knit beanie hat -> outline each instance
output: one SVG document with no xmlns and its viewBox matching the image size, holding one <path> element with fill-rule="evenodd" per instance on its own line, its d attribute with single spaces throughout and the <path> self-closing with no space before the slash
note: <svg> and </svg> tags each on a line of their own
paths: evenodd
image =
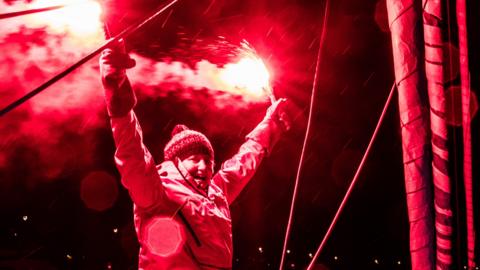
<svg viewBox="0 0 480 270">
<path fill-rule="evenodd" d="M 173 160 L 177 157 L 183 159 L 193 154 L 205 154 L 213 160 L 214 158 L 214 153 L 213 148 L 210 142 L 206 136 L 200 132 L 189 129 L 186 125 L 176 125 L 171 133 L 172 137 L 170 141 L 166 145 L 164 149 L 164 160 Z"/>
</svg>

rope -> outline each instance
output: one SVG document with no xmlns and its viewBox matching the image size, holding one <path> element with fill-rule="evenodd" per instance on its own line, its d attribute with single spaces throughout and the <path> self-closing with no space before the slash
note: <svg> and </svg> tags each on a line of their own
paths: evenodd
<svg viewBox="0 0 480 270">
<path fill-rule="evenodd" d="M 7 13 L 0 14 L 0 19 L 5 19 L 19 16 L 37 13 L 54 10 L 66 7 L 66 5 L 55 5 L 57 6 L 53 6 L 42 8 L 33 9 L 20 11 Z"/>
<path fill-rule="evenodd" d="M 298 190 L 299 181 L 304 162 L 304 158 L 309 136 L 310 132 L 313 115 L 313 110 L 315 103 L 316 89 L 317 91 L 318 84 L 321 59 L 321 54 L 325 40 L 326 26 L 328 19 L 329 7 L 330 1 L 326 0 L 325 7 L 324 18 L 323 22 L 321 35 L 319 43 L 319 48 L 317 56 L 316 66 L 314 78 L 310 103 L 310 107 L 306 131 L 301 154 L 296 176 L 289 215 L 282 253 L 281 260 L 279 268 L 281 270 L 284 268 L 286 251 L 290 234 L 294 211 Z"/>
<path fill-rule="evenodd" d="M 360 173 L 363 168 L 374 141 L 378 133 L 380 127 L 383 121 L 387 111 L 387 109 L 392 99 L 395 88 L 395 82 L 392 87 L 377 124 L 371 138 L 366 150 L 359 165 L 351 183 L 337 211 L 323 239 L 320 245 L 310 263 L 307 269 L 308 270 L 312 269 L 314 263 L 323 249 L 325 244 L 334 228 L 342 211 L 345 206 L 348 199 L 359 177 Z"/>
</svg>

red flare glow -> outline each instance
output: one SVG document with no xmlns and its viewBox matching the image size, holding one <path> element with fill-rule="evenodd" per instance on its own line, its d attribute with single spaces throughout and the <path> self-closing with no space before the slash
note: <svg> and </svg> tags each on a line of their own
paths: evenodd
<svg viewBox="0 0 480 270">
<path fill-rule="evenodd" d="M 270 86 L 269 81 L 270 75 L 264 63 L 258 57 L 246 56 L 236 62 L 228 63 L 221 67 L 206 60 L 199 61 L 193 69 L 189 66 L 181 62 L 154 62 L 139 55 L 133 55 L 137 62 L 137 67 L 128 72 L 132 82 L 146 82 L 145 78 L 148 78 L 149 86 L 157 86 L 162 85 L 163 91 L 168 91 L 165 85 L 171 83 L 177 83 L 187 88 L 190 87 L 194 89 L 207 89 L 225 92 L 242 97 L 245 102 L 264 102 L 269 99 L 270 91 Z M 148 95 L 158 95 L 160 96 L 164 93 L 145 93 Z"/>
<path fill-rule="evenodd" d="M 231 86 L 236 89 L 243 90 L 244 93 L 257 97 L 265 96 L 266 89 L 269 89 L 269 83 L 270 75 L 265 65 L 261 59 L 250 57 L 245 57 L 234 63 L 227 64 L 221 72 L 220 77 L 226 84 Z"/>
</svg>

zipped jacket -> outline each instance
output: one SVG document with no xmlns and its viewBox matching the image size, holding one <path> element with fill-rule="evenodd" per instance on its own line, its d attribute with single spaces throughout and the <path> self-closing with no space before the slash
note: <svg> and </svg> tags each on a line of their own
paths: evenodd
<svg viewBox="0 0 480 270">
<path fill-rule="evenodd" d="M 132 109 L 122 116 L 111 116 L 112 131 L 116 146 L 115 161 L 121 175 L 122 184 L 127 188 L 134 204 L 134 223 L 140 247 L 139 262 L 139 269 L 166 269 L 170 270 L 191 269 L 232 269 L 232 239 L 231 218 L 229 206 L 253 176 L 261 161 L 273 146 L 282 131 L 279 125 L 268 116 L 250 133 L 236 154 L 222 164 L 221 169 L 212 177 L 207 192 L 198 187 L 181 163 L 169 161 L 156 165 L 152 156 L 143 143 L 141 127 Z"/>
</svg>

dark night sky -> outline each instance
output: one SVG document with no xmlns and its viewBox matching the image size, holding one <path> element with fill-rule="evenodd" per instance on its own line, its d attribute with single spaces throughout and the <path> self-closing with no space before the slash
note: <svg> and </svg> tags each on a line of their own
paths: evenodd
<svg viewBox="0 0 480 270">
<path fill-rule="evenodd" d="M 126 190 L 122 187 L 113 160 L 114 146 L 101 94 L 97 64 L 93 59 L 90 64 L 66 78 L 62 85 L 48 93 L 41 104 L 29 102 L 3 118 L 0 124 L 0 216 L 0 269 L 109 269 L 136 269 L 137 246 L 132 220 L 132 206 Z M 324 1 L 266 0 L 226 1 L 216 0 L 183 0 L 175 7 L 166 21 L 165 16 L 126 42 L 141 60 L 138 66 L 147 67 L 149 58 L 160 62 L 181 61 L 193 66 L 203 59 L 223 65 L 228 59 L 217 47 L 205 49 L 205 45 L 221 36 L 235 44 L 243 39 L 248 41 L 273 70 L 273 85 L 277 96 L 291 99 L 294 126 L 282 139 L 232 207 L 234 243 L 234 269 L 278 269 L 294 181 L 304 135 L 322 23 Z M 287 258 L 289 269 L 301 269 L 310 261 L 309 254 L 315 252 L 351 180 L 370 138 L 394 80 L 390 38 L 384 1 L 368 0 L 332 0 L 321 63 L 310 138 L 301 179 Z M 403 177 L 400 130 L 395 95 L 368 160 L 342 216 L 318 261 L 318 269 L 410 269 L 408 224 Z M 214 144 L 217 164 L 234 153 L 244 137 L 263 116 L 267 102 L 249 103 L 232 96 L 221 97 L 215 89 L 194 90 L 180 83 L 153 84 L 149 73 L 137 66 L 131 77 L 139 99 L 136 110 L 144 130 L 145 142 L 157 161 L 161 161 L 163 148 L 174 125 L 184 123 L 205 133 Z M 10 101 L 47 79 L 58 70 L 80 57 L 78 44 L 68 43 L 68 37 L 38 26 L 32 27 L 20 20 L 26 27 L 13 28 L 10 34 L 1 33 L 0 48 L 7 53 L 0 54 L 0 73 L 6 81 L 0 92 L 0 100 Z M 105 6 L 126 16 L 123 21 L 109 19 L 113 31 L 153 9 L 160 1 L 122 1 Z M 94 186 L 94 191 L 104 198 L 90 202 L 103 210 L 92 210 L 80 198 L 87 179 L 102 179 L 103 186 Z M 34 48 L 47 48 L 46 58 L 41 63 L 28 60 Z M 67 97 L 49 102 L 56 92 L 63 97 L 64 90 L 71 94 Z M 471 83 L 478 87 L 478 73 Z"/>
</svg>

